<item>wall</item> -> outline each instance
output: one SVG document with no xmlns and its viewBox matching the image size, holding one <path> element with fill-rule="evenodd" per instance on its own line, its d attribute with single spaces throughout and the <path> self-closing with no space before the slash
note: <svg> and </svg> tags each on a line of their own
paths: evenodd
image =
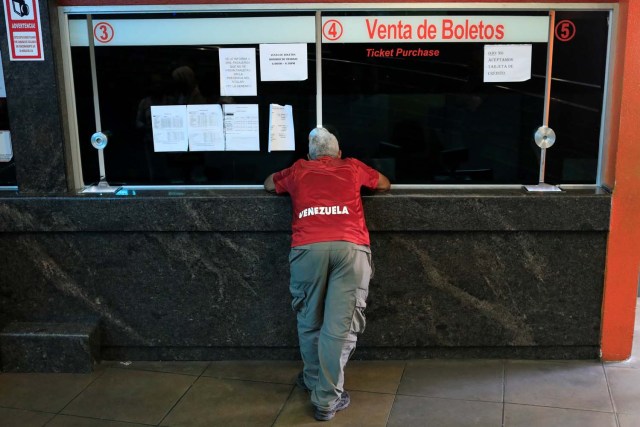
<svg viewBox="0 0 640 427">
<path fill-rule="evenodd" d="M 212 192 L 190 196 L 142 195 L 131 197 L 50 197 L 45 199 L 16 197 L 0 198 L 0 257 L 6 264 L 0 291 L 0 327 L 11 321 L 73 321 L 101 319 L 104 358 L 151 359 L 202 359 L 233 357 L 295 357 L 295 319 L 288 305 L 289 199 L 251 190 L 242 192 Z M 376 267 L 367 312 L 369 326 L 361 341 L 360 357 L 504 357 L 597 358 L 604 262 L 610 195 L 591 191 L 570 191 L 551 196 L 512 191 L 440 192 L 409 191 L 364 197 Z"/>
<path fill-rule="evenodd" d="M 640 6 L 638 2 L 624 1 L 620 4 L 621 33 L 618 38 L 617 52 L 622 59 L 615 72 L 612 91 L 619 104 L 615 106 L 620 115 L 614 118 L 613 128 L 619 132 L 616 149 L 610 158 L 614 165 L 613 194 L 611 218 L 611 231 L 607 249 L 607 259 L 604 296 L 602 332 L 602 359 L 607 360 L 623 360 L 631 356 L 640 267 L 640 194 L 640 145 L 637 138 L 640 133 L 640 119 L 637 107 L 640 103 L 640 29 L 636 23 L 640 17 Z"/>
</svg>

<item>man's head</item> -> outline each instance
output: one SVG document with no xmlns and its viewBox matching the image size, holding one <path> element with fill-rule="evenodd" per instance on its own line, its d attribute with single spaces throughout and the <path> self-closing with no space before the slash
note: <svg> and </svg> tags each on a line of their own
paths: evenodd
<svg viewBox="0 0 640 427">
<path fill-rule="evenodd" d="M 321 157 L 326 156 L 337 158 L 341 158 L 341 150 L 340 152 L 338 141 L 336 137 L 326 129 L 321 127 L 317 127 L 310 132 L 309 137 L 309 159 L 315 160 Z"/>
</svg>

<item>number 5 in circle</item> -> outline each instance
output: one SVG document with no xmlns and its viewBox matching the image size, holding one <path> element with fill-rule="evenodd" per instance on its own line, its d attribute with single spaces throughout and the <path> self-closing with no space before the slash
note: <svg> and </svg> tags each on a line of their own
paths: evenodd
<svg viewBox="0 0 640 427">
<path fill-rule="evenodd" d="M 563 42 L 567 42 L 574 38 L 576 34 L 576 29 L 575 25 L 572 21 L 568 20 L 563 20 L 558 22 L 555 28 L 555 35 L 558 40 Z"/>
</svg>

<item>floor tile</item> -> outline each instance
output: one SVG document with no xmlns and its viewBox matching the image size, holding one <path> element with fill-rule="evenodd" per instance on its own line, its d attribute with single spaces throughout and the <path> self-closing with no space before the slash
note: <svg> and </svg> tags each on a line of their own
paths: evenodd
<svg viewBox="0 0 640 427">
<path fill-rule="evenodd" d="M 144 370 L 197 376 L 201 375 L 210 364 L 208 361 L 107 361 L 100 364 L 108 367 L 125 369 Z"/>
<path fill-rule="evenodd" d="M 112 420 L 151 424 L 158 424 L 191 385 L 197 377 L 165 373 L 116 369 L 107 369 L 105 373 L 73 401 L 63 412 L 64 414 Z"/>
<path fill-rule="evenodd" d="M 289 385 L 260 382 L 201 377 L 160 425 L 167 426 L 204 426 L 271 426 L 291 393 L 293 386 Z"/>
<path fill-rule="evenodd" d="M 28 410 L 4 408 L 0 408 L 0 424 L 4 427 L 40 427 L 45 425 L 55 414 L 51 413 L 28 411 Z"/>
<path fill-rule="evenodd" d="M 640 414 L 618 414 L 619 426 L 620 427 L 636 427 L 640 426 Z"/>
<path fill-rule="evenodd" d="M 64 415 L 58 415 L 50 422 L 45 427 L 145 427 L 149 425 L 114 421 L 95 419 Z"/>
<path fill-rule="evenodd" d="M 616 411 L 620 413 L 636 414 L 640 414 L 640 370 L 633 369 L 605 367 Z"/>
<path fill-rule="evenodd" d="M 500 427 L 502 423 L 502 403 L 433 398 L 413 396 L 397 396 L 387 426 L 392 427 L 492 427 Z"/>
<path fill-rule="evenodd" d="M 351 398 L 351 403 L 349 407 L 337 413 L 335 417 L 330 422 L 331 427 L 385 427 L 393 404 L 394 396 L 389 394 L 372 393 L 356 391 L 349 391 Z M 293 392 L 275 423 L 273 427 L 283 427 L 294 426 L 298 427 L 309 426 L 317 427 L 320 423 L 313 418 L 314 409 L 306 392 L 296 388 Z"/>
<path fill-rule="evenodd" d="M 584 361 L 561 362 L 535 361 L 507 361 L 505 375 L 505 402 L 528 405 L 544 406 L 571 409 L 581 409 L 606 412 L 613 412 L 611 401 L 602 364 L 598 362 Z"/>
<path fill-rule="evenodd" d="M 547 407 L 505 404 L 505 418 L 504 427 L 547 427 L 551 426 L 574 427 L 616 427 L 615 415 L 611 413 Z"/>
<path fill-rule="evenodd" d="M 345 371 L 345 389 L 350 390 L 354 390 L 395 394 L 400 383 L 406 363 L 403 361 L 350 361 L 347 365 Z"/>
<path fill-rule="evenodd" d="M 62 409 L 104 371 L 100 371 L 89 374 L 25 373 L 0 373 L 0 406 L 4 407 L 25 409 L 56 413 Z"/>
<path fill-rule="evenodd" d="M 213 361 L 202 375 L 219 378 L 247 380 L 269 382 L 284 384 L 294 384 L 297 375 L 302 368 L 302 362 L 298 361 Z"/>
<path fill-rule="evenodd" d="M 404 374 L 398 390 L 398 394 L 431 397 L 502 402 L 503 396 L 503 361 L 495 360 L 416 360 L 407 362 Z"/>
</svg>

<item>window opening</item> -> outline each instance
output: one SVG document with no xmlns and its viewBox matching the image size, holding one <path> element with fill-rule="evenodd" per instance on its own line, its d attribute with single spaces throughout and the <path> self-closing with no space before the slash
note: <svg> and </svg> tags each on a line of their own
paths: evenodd
<svg viewBox="0 0 640 427">
<path fill-rule="evenodd" d="M 325 34 L 314 21 L 324 26 L 327 21 L 366 17 L 379 18 L 400 17 L 407 22 L 418 19 L 454 19 L 469 17 L 469 21 L 492 17 L 517 17 L 548 18 L 548 11 L 395 11 L 376 10 L 330 12 L 226 12 L 93 15 L 94 26 L 100 22 L 148 26 L 160 19 L 170 27 L 185 19 L 194 28 L 195 40 L 165 40 L 151 31 L 135 40 L 96 44 L 96 69 L 103 126 L 110 139 L 104 153 L 109 182 L 134 186 L 156 185 L 227 186 L 260 185 L 267 174 L 287 166 L 305 155 L 307 132 L 318 123 L 334 128 L 338 135 L 345 155 L 359 158 L 389 175 L 395 184 L 489 184 L 506 185 L 538 183 L 540 152 L 533 139 L 535 130 L 542 124 L 545 95 L 547 40 L 463 41 L 426 40 L 417 43 L 407 40 L 325 40 L 316 46 L 317 37 L 336 36 L 337 26 Z M 556 11 L 555 38 L 548 124 L 556 133 L 557 141 L 546 157 L 545 181 L 555 184 L 592 184 L 596 182 L 606 68 L 609 11 Z M 257 104 L 259 113 L 259 150 L 242 152 L 219 151 L 154 152 L 148 107 L 156 105 L 227 104 Z M 83 177 L 86 184 L 100 180 L 95 151 L 88 142 L 94 127 L 87 41 L 76 38 L 76 25 L 86 25 L 83 16 L 70 15 L 70 35 Z M 284 42 L 306 44 L 308 78 L 304 81 L 260 81 L 260 47 L 265 41 L 255 34 L 273 18 L 284 19 L 280 33 L 289 34 Z M 258 77 L 256 95 L 225 97 L 220 92 L 220 49 L 254 49 Z M 483 82 L 485 69 L 485 45 L 531 45 L 531 78 L 525 81 Z M 293 106 L 295 151 L 268 151 L 269 104 Z M 180 85 L 172 74 L 180 67 L 190 67 L 201 100 L 180 101 Z M 214 30 L 229 21 L 256 19 L 253 31 L 238 31 L 225 38 Z M 197 23 L 209 19 L 217 23 L 200 32 Z M 296 21 L 309 30 L 299 31 Z M 96 37 L 110 37 L 107 30 Z M 574 27 L 573 37 L 565 35 Z M 385 31 L 395 31 L 390 25 Z"/>
<path fill-rule="evenodd" d="M 7 104 L 7 97 L 2 63 L 0 61 L 0 190 L 5 189 L 14 190 L 16 185 L 16 178 L 15 163 L 9 125 L 9 118 Z"/>
</svg>

